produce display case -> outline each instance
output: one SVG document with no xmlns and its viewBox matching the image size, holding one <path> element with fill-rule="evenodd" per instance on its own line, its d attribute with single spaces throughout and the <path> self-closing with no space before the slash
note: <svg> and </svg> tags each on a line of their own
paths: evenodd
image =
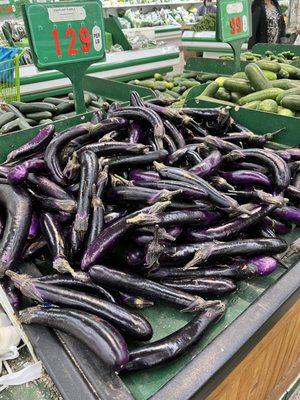
<svg viewBox="0 0 300 400">
<path fill-rule="evenodd" d="M 214 325 L 194 347 L 180 358 L 165 365 L 145 371 L 115 375 L 108 374 L 94 355 L 75 339 L 63 333 L 36 326 L 27 326 L 26 331 L 33 345 L 37 355 L 42 361 L 47 371 L 65 400 L 100 399 L 141 400 L 204 399 L 217 389 L 220 382 L 230 378 L 230 372 L 234 369 L 234 373 L 238 370 L 240 361 L 248 358 L 252 349 L 260 345 L 260 340 L 268 335 L 282 323 L 281 318 L 294 315 L 299 308 L 299 302 L 295 304 L 299 296 L 300 272 L 300 261 L 293 259 L 286 261 L 287 269 L 281 266 L 271 275 L 240 282 L 236 292 L 226 297 L 228 308 L 224 318 Z M 146 309 L 140 312 L 153 324 L 154 334 L 154 341 L 182 327 L 192 316 L 158 303 L 155 307 Z M 128 101 L 130 90 L 136 87 L 125 84 L 111 82 L 105 86 L 102 81 L 94 77 L 87 77 L 83 86 L 105 97 L 109 91 L 114 94 L 114 99 Z M 7 153 L 32 137 L 37 128 L 34 129 L 0 136 L 0 160 L 4 159 Z M 263 391 L 272 387 L 279 381 L 273 375 L 262 388 L 261 382 L 254 387 L 255 380 L 246 390 L 252 390 L 255 398 L 261 398 Z M 295 350 L 285 360 L 284 366 L 294 372 L 289 375 L 289 383 L 296 377 L 293 367 L 296 355 L 298 335 L 289 345 Z M 276 347 L 277 354 L 284 354 L 285 339 L 291 334 L 288 327 L 295 329 L 289 318 L 285 325 L 285 329 L 279 331 L 281 344 Z M 249 126 L 252 119 L 240 109 L 233 111 L 235 119 L 240 123 Z M 296 145 L 295 129 L 290 134 L 280 136 L 280 143 L 288 145 Z M 83 116 L 78 116 L 73 119 L 59 122 L 66 127 L 80 121 Z M 153 91 L 139 87 L 140 94 L 145 98 L 153 97 Z M 298 228 L 286 237 L 289 243 L 300 236 Z M 260 122 L 260 134 L 270 131 L 269 125 Z M 187 99 L 187 106 L 203 106 L 192 99 Z M 36 272 L 33 265 L 26 264 L 23 270 Z M 276 350 L 269 342 L 270 352 Z M 264 363 L 265 370 L 273 367 Z M 212 394 L 208 399 L 219 399 Z"/>
</svg>

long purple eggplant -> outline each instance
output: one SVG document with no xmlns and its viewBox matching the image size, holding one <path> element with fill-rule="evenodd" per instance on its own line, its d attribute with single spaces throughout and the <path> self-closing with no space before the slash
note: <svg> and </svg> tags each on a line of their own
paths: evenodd
<svg viewBox="0 0 300 400">
<path fill-rule="evenodd" d="M 164 203 L 157 203 L 152 206 L 136 211 L 123 217 L 104 229 L 100 234 L 87 248 L 81 260 L 81 267 L 83 270 L 87 270 L 94 264 L 102 260 L 103 258 L 130 229 L 137 225 L 153 225 L 157 223 L 158 219 L 157 215 L 166 207 L 169 205 L 169 201 Z"/>
<path fill-rule="evenodd" d="M 129 178 L 135 181 L 145 181 L 160 180 L 159 174 L 157 172 L 153 171 L 145 171 L 136 169 L 132 169 L 129 174 Z"/>
<path fill-rule="evenodd" d="M 226 209 L 235 210 L 239 208 L 239 204 L 235 200 L 228 196 L 224 194 L 219 192 L 208 183 L 208 182 L 194 174 L 188 171 L 183 170 L 179 168 L 172 167 L 168 167 L 162 164 L 155 162 L 154 164 L 156 169 L 162 178 L 173 179 L 193 184 L 201 189 L 206 191 L 210 199 L 217 205 Z"/>
<path fill-rule="evenodd" d="M 266 149 L 241 149 L 237 151 L 235 150 L 228 154 L 225 159 L 229 160 L 233 158 L 236 160 L 239 159 L 247 160 L 256 162 L 261 163 L 267 167 L 272 175 L 275 188 L 280 191 L 284 189 L 288 186 L 290 182 L 291 176 L 290 170 L 286 162 L 278 155 L 270 150 Z"/>
<path fill-rule="evenodd" d="M 225 278 L 208 277 L 192 278 L 187 278 L 183 277 L 170 280 L 162 280 L 161 283 L 170 287 L 180 290 L 199 295 L 211 295 L 218 296 L 230 293 L 236 290 L 237 286 L 231 279 Z"/>
<path fill-rule="evenodd" d="M 53 268 L 60 273 L 68 273 L 74 274 L 74 270 L 70 265 L 67 259 L 65 240 L 62 233 L 58 222 L 54 215 L 49 213 L 43 213 L 40 217 L 40 223 L 42 231 L 47 242 L 48 247 L 51 254 L 53 258 Z"/>
<path fill-rule="evenodd" d="M 65 145 L 70 141 L 75 138 L 82 135 L 88 134 L 92 130 L 93 125 L 89 123 L 77 125 L 61 133 L 52 140 L 48 145 L 45 152 L 45 161 L 53 179 L 60 185 L 65 186 L 66 184 L 66 180 L 62 170 L 60 158 L 60 154 Z"/>
<path fill-rule="evenodd" d="M 162 121 L 160 117 L 157 113 L 152 110 L 140 107 L 124 107 L 120 110 L 113 111 L 110 115 L 110 117 L 116 117 L 127 118 L 132 120 L 136 119 L 138 120 L 147 121 L 151 126 L 153 130 L 154 139 L 158 149 L 163 149 L 162 139 L 165 134 L 165 129 Z"/>
<path fill-rule="evenodd" d="M 262 186 L 271 189 L 272 185 L 272 183 L 270 179 L 265 175 L 261 173 L 256 171 L 242 170 L 237 170 L 239 171 L 226 172 L 220 171 L 218 172 L 220 176 L 224 178 L 230 183 L 235 185 L 244 186 L 248 187 L 253 185 L 256 186 Z"/>
<path fill-rule="evenodd" d="M 21 255 L 28 236 L 31 221 L 32 211 L 32 207 L 30 198 L 25 190 L 5 184 L 0 184 L 0 203 L 3 211 L 6 215 L 6 220 L 4 229 L 0 244 L 0 278 L 4 275 L 5 271 L 15 266 Z"/>
<path fill-rule="evenodd" d="M 214 304 L 218 303 L 218 301 L 206 301 L 200 297 L 191 295 L 178 290 L 166 287 L 166 286 L 150 280 L 136 276 L 100 265 L 95 265 L 88 271 L 93 280 L 106 286 L 114 288 L 121 291 L 123 290 L 130 291 L 130 293 L 141 296 L 147 299 L 155 301 L 163 301 L 178 307 L 183 311 L 187 311 L 191 312 L 200 310 Z"/>
<path fill-rule="evenodd" d="M 247 229 L 256 224 L 269 214 L 276 209 L 276 205 L 268 205 L 270 206 L 259 207 L 253 211 L 250 216 L 241 216 L 231 221 L 225 223 L 221 225 L 214 227 L 210 227 L 206 229 L 190 229 L 185 233 L 185 237 L 187 241 L 191 243 L 204 242 L 210 240 L 224 240 L 229 238 L 231 239 L 236 236 L 241 232 Z"/>
<path fill-rule="evenodd" d="M 141 155 L 133 156 L 129 156 L 113 157 L 107 160 L 107 164 L 109 165 L 109 169 L 125 168 L 126 169 L 131 168 L 136 166 L 151 165 L 155 161 L 164 161 L 168 156 L 168 151 L 163 149 L 164 150 L 151 151 L 145 154 Z"/>
<path fill-rule="evenodd" d="M 76 290 L 84 292 L 98 297 L 103 298 L 114 303 L 116 303 L 114 296 L 101 286 L 93 284 L 92 282 L 83 282 L 76 279 L 69 275 L 61 275 L 56 274 L 52 275 L 46 275 L 35 279 L 36 281 L 46 283 L 53 285 Z"/>
<path fill-rule="evenodd" d="M 178 190 L 169 191 L 165 189 L 157 190 L 149 188 L 144 187 L 130 186 L 118 186 L 113 189 L 110 193 L 111 197 L 118 200 L 127 202 L 128 201 L 140 202 L 149 204 L 153 204 L 159 201 L 168 201 L 175 197 L 180 195 L 182 191 Z"/>
<path fill-rule="evenodd" d="M 94 315 L 84 312 L 71 309 L 50 308 L 36 307 L 32 307 L 24 310 L 20 313 L 20 322 L 24 324 L 36 324 L 58 329 L 70 334 L 75 337 L 83 343 L 103 361 L 110 370 L 117 370 L 121 369 L 123 365 L 127 364 L 129 356 L 127 346 L 125 340 L 115 328 L 108 322 Z"/>
<path fill-rule="evenodd" d="M 189 169 L 189 171 L 201 177 L 207 176 L 211 174 L 220 166 L 222 158 L 221 153 L 217 150 L 215 150 L 211 152 L 211 153 L 205 160 Z"/>
<path fill-rule="evenodd" d="M 172 138 L 176 145 L 179 149 L 185 146 L 185 140 L 183 136 L 179 130 L 177 128 L 171 121 L 167 119 L 163 119 L 163 121 L 167 134 Z"/>
<path fill-rule="evenodd" d="M 82 154 L 81 161 L 80 184 L 79 194 L 78 199 L 78 205 L 73 228 L 78 236 L 80 242 L 82 242 L 86 233 L 88 229 L 90 207 L 93 193 L 93 185 L 95 185 L 98 173 L 98 160 L 96 155 L 91 151 L 87 151 Z"/>
<path fill-rule="evenodd" d="M 213 257 L 252 256 L 276 254 L 283 252 L 287 249 L 287 244 L 284 240 L 276 238 L 276 239 L 270 238 L 272 239 L 242 239 L 229 242 L 207 242 L 166 247 L 164 252 L 161 257 L 161 262 L 182 262 L 183 264 L 190 259 L 185 268 L 191 268 L 204 262 Z"/>
<path fill-rule="evenodd" d="M 97 154 L 98 157 L 105 156 L 107 155 L 112 156 L 120 154 L 120 155 L 133 154 L 140 154 L 144 153 L 147 148 L 145 145 L 137 143 L 131 143 L 112 141 L 107 142 L 100 142 L 86 145 L 80 148 L 77 152 L 79 156 L 86 151 L 92 151 Z"/>
<path fill-rule="evenodd" d="M 19 159 L 31 156 L 37 152 L 45 147 L 50 142 L 53 137 L 55 130 L 54 125 L 48 125 L 41 129 L 33 138 L 23 145 L 9 153 L 7 157 L 6 162 L 10 162 L 16 159 Z"/>
<path fill-rule="evenodd" d="M 57 184 L 46 177 L 45 176 L 32 173 L 30 173 L 27 178 L 27 180 L 32 186 L 34 190 L 39 191 L 43 194 L 52 197 L 63 200 L 72 200 L 72 197 L 62 188 Z"/>
<path fill-rule="evenodd" d="M 289 206 L 284 206 L 284 207 L 277 209 L 275 209 L 272 213 L 273 216 L 284 222 L 289 222 L 298 226 L 300 225 L 300 209 L 295 207 Z"/>
<path fill-rule="evenodd" d="M 51 303 L 65 307 L 70 307 L 90 313 L 106 320 L 136 340 L 149 340 L 152 336 L 152 330 L 151 326 L 146 319 L 132 312 L 127 311 L 126 309 L 118 305 L 78 291 L 64 288 L 49 284 L 37 281 L 26 275 L 19 275 L 11 271 L 7 272 L 17 288 L 18 287 L 25 296 L 33 299 L 39 302 L 46 302 Z"/>
<path fill-rule="evenodd" d="M 129 142 L 132 143 L 137 143 L 142 142 L 145 137 L 145 133 L 144 131 L 141 123 L 137 121 L 133 121 L 130 125 L 129 130 Z"/>
<path fill-rule="evenodd" d="M 69 200 L 64 200 L 52 197 L 41 195 L 31 189 L 27 189 L 30 194 L 32 198 L 33 202 L 35 202 L 39 205 L 41 209 L 50 211 L 54 212 L 58 212 L 63 211 L 61 212 L 75 213 L 77 209 L 77 205 L 76 201 L 70 198 Z"/>
<path fill-rule="evenodd" d="M 34 158 L 17 165 L 10 170 L 7 176 L 9 183 L 13 185 L 18 185 L 23 183 L 27 178 L 29 173 L 32 172 L 42 172 L 45 168 L 45 164 L 44 160 L 38 158 Z"/>
<path fill-rule="evenodd" d="M 130 352 L 129 357 L 129 362 L 124 366 L 123 370 L 130 371 L 134 371 L 152 367 L 168 362 L 186 352 L 193 344 L 197 343 L 203 334 L 209 327 L 212 324 L 221 318 L 225 311 L 225 306 L 221 304 L 207 309 L 198 314 L 182 328 L 166 337 L 155 342 L 150 343 Z"/>
<path fill-rule="evenodd" d="M 129 307 L 136 309 L 143 309 L 147 307 L 152 307 L 154 304 L 154 302 L 147 300 L 141 297 L 136 296 L 136 297 L 123 292 L 119 292 L 119 295 L 121 302 Z"/>
</svg>

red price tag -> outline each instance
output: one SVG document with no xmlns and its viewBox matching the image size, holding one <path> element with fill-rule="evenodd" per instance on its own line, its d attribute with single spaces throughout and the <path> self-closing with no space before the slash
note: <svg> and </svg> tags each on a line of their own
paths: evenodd
<svg viewBox="0 0 300 400">
<path fill-rule="evenodd" d="M 72 27 L 68 27 L 65 32 L 65 38 L 69 39 L 69 43 L 67 51 L 70 56 L 77 56 L 80 52 L 85 53 L 89 53 L 91 46 L 91 38 L 90 34 L 88 30 L 85 26 L 82 26 L 79 31 L 78 36 L 76 31 Z M 63 55 L 62 51 L 60 38 L 59 33 L 57 28 L 52 28 L 52 35 L 54 42 L 55 48 L 55 52 L 58 57 L 60 57 Z M 79 36 L 79 40 L 80 44 L 78 42 L 78 38 Z"/>
<path fill-rule="evenodd" d="M 243 29 L 243 22 L 240 16 L 236 16 L 238 17 L 231 17 L 229 21 L 230 25 L 230 33 L 233 35 L 241 33 Z"/>
</svg>

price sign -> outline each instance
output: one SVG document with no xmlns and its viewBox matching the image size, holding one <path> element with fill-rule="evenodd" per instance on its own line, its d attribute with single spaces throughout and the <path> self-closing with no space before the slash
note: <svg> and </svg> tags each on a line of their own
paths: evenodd
<svg viewBox="0 0 300 400">
<path fill-rule="evenodd" d="M 219 39 L 224 42 L 229 42 L 240 39 L 244 39 L 245 40 L 251 36 L 251 15 L 250 4 L 249 0 L 218 0 L 218 25 L 217 34 Z"/>
<path fill-rule="evenodd" d="M 37 67 L 41 69 L 46 69 L 53 68 L 61 70 L 60 66 L 74 63 L 85 62 L 91 63 L 102 60 L 105 56 L 104 43 L 104 24 L 102 15 L 101 2 L 93 0 L 89 0 L 84 2 L 69 2 L 26 4 L 23 9 L 24 17 L 29 36 L 29 40 L 34 54 L 34 60 Z"/>
</svg>

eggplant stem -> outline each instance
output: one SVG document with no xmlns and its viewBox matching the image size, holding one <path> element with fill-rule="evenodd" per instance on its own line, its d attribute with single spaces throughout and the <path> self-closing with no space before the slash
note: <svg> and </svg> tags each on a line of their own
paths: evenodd
<svg viewBox="0 0 300 400">
<path fill-rule="evenodd" d="M 197 269 L 197 264 L 204 263 L 211 254 L 214 246 L 213 242 L 207 249 L 201 249 L 195 252 L 194 256 L 193 257 L 183 268 L 184 270 L 191 269 Z"/>
<path fill-rule="evenodd" d="M 190 303 L 189 306 L 179 311 L 182 312 L 193 312 L 200 311 L 215 305 L 222 305 L 222 302 L 219 300 L 213 300 L 207 301 L 202 298 L 198 296 L 197 296 L 195 300 Z"/>
</svg>

